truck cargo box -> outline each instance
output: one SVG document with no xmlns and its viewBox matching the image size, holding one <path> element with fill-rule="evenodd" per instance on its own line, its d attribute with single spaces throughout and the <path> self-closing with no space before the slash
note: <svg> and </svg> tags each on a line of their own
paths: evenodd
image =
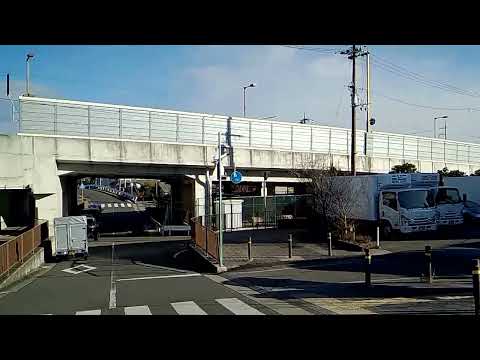
<svg viewBox="0 0 480 360">
<path fill-rule="evenodd" d="M 86 257 L 88 254 L 88 244 L 87 221 L 86 216 L 70 216 L 68 217 L 54 218 L 55 244 L 55 248 L 53 252 L 55 256 L 68 255 L 82 255 Z"/>
</svg>

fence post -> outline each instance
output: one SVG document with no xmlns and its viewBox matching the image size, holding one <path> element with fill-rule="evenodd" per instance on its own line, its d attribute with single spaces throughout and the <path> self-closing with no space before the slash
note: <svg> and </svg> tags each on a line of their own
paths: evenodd
<svg viewBox="0 0 480 360">
<path fill-rule="evenodd" d="M 473 291 L 475 310 L 475 315 L 478 316 L 480 315 L 480 261 L 479 259 L 475 259 L 474 261 L 473 259 L 472 279 L 473 283 Z"/>
<path fill-rule="evenodd" d="M 32 242 L 31 240 L 32 244 L 32 254 L 34 253 L 35 247 L 35 238 L 36 230 L 33 230 L 32 233 Z M 37 227 L 33 228 L 36 229 L 36 228 Z"/>
<path fill-rule="evenodd" d="M 428 283 L 432 283 L 432 261 L 431 246 L 427 246 L 429 245 L 425 246 L 425 256 L 426 276 L 426 280 Z"/>
<path fill-rule="evenodd" d="M 370 250 L 371 249 L 367 248 L 365 250 L 365 285 L 368 287 L 372 286 L 371 285 L 371 270 L 370 266 L 371 264 L 371 259 Z"/>
<path fill-rule="evenodd" d="M 378 225 L 376 228 L 376 238 L 377 248 L 380 248 L 380 228 Z"/>
<path fill-rule="evenodd" d="M 288 257 L 291 258 L 292 258 L 293 250 L 293 245 L 292 234 L 289 234 L 288 243 Z"/>
<path fill-rule="evenodd" d="M 332 236 L 330 231 L 328 234 L 328 256 L 332 256 Z"/>
<path fill-rule="evenodd" d="M 5 243 L 6 249 L 6 257 L 7 255 L 6 262 L 6 269 L 8 272 L 9 268 L 9 247 L 10 247 L 8 242 Z"/>
<path fill-rule="evenodd" d="M 251 261 L 252 261 L 252 240 L 250 235 L 248 242 L 248 260 Z"/>
</svg>

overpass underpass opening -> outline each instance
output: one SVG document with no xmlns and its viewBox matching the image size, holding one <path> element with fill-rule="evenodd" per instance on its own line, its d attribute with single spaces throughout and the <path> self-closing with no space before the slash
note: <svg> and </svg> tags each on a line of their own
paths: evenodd
<svg viewBox="0 0 480 360">
<path fill-rule="evenodd" d="M 98 225 L 98 231 L 102 237 L 111 236 L 123 236 L 152 237 L 164 235 L 175 235 L 187 238 L 190 234 L 188 220 L 193 211 L 194 206 L 193 197 L 193 188 L 190 180 L 181 175 L 172 175 L 152 178 L 147 175 L 135 174 L 136 177 L 126 176 L 119 177 L 106 174 L 86 176 L 76 173 L 59 176 L 62 187 L 63 207 L 62 212 L 63 216 L 80 215 L 94 216 Z"/>
</svg>

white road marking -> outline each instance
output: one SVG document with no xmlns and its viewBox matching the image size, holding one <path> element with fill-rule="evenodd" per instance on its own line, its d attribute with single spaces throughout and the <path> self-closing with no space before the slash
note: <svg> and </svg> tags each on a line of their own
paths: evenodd
<svg viewBox="0 0 480 360">
<path fill-rule="evenodd" d="M 110 203 L 108 204 L 107 204 L 110 209 L 112 206 L 112 204 Z"/>
<path fill-rule="evenodd" d="M 264 315 L 264 314 L 240 300 L 236 298 L 226 298 L 224 299 L 216 299 L 217 302 L 232 312 L 236 315 Z"/>
<path fill-rule="evenodd" d="M 127 207 L 131 208 L 133 206 L 129 203 L 127 203 Z"/>
<path fill-rule="evenodd" d="M 155 268 L 172 271 L 176 272 L 192 274 L 193 272 L 186 270 L 177 269 L 164 266 L 148 264 L 142 263 L 144 262 L 134 261 L 134 263 L 145 267 Z"/>
<path fill-rule="evenodd" d="M 129 278 L 119 279 L 115 280 L 118 282 L 123 281 L 131 281 L 142 280 L 159 279 L 176 278 L 187 277 L 202 276 L 201 274 L 197 273 L 194 273 L 190 274 L 183 274 L 173 275 L 155 276 L 147 277 Z"/>
<path fill-rule="evenodd" d="M 117 208 L 118 208 L 119 204 L 118 206 L 118 203 L 114 203 L 114 207 Z"/>
<path fill-rule="evenodd" d="M 120 205 L 123 209 L 125 207 L 125 203 L 121 203 Z"/>
<path fill-rule="evenodd" d="M 302 308 L 295 306 L 285 301 L 275 298 L 267 298 L 259 295 L 263 294 L 250 288 L 237 285 L 233 285 L 229 284 L 227 279 L 217 275 L 204 275 L 208 278 L 220 284 L 221 284 L 245 297 L 249 298 L 252 302 L 256 302 L 261 304 L 266 307 L 282 315 L 311 315 L 313 314 L 307 311 Z"/>
<path fill-rule="evenodd" d="M 179 255 L 184 252 L 188 251 L 188 249 L 184 249 L 184 250 L 179 251 L 173 255 L 173 259 L 174 258 L 176 259 L 178 255 Z"/>
<path fill-rule="evenodd" d="M 76 312 L 75 316 L 76 315 L 101 315 L 101 310 L 99 309 L 94 310 L 80 311 Z"/>
<path fill-rule="evenodd" d="M 109 309 L 113 309 L 116 308 L 116 283 L 114 280 L 114 269 L 113 265 L 114 261 L 114 243 L 115 245 L 114 241 L 112 244 L 112 248 L 111 253 L 112 251 L 111 264 L 112 267 L 111 272 L 111 285 L 109 301 Z"/>
<path fill-rule="evenodd" d="M 85 265 L 80 265 L 70 268 L 61 270 L 64 272 L 70 273 L 75 275 L 95 269 L 96 269 L 96 267 Z M 79 269 L 84 268 L 81 270 Z"/>
<path fill-rule="evenodd" d="M 100 205 L 102 209 L 105 208 L 105 204 L 102 204 Z"/>
<path fill-rule="evenodd" d="M 474 296 L 438 296 L 440 297 L 436 297 L 436 299 L 441 300 L 454 300 L 465 299 L 469 299 L 473 297 Z"/>
<path fill-rule="evenodd" d="M 130 307 L 124 307 L 125 315 L 152 315 L 152 314 L 148 306 L 134 306 Z"/>
<path fill-rule="evenodd" d="M 195 302 L 191 301 L 187 301 L 185 302 L 181 302 L 171 303 L 172 306 L 179 315 L 207 315 L 207 313 L 198 306 Z"/>
</svg>

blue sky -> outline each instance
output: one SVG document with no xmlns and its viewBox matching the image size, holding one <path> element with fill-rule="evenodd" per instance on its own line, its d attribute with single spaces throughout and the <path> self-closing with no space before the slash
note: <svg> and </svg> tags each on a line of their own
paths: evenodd
<svg viewBox="0 0 480 360">
<path fill-rule="evenodd" d="M 351 74 L 351 62 L 340 55 L 319 53 L 275 46 L 71 46 L 0 46 L 1 96 L 5 97 L 5 74 L 10 73 L 15 96 L 25 89 L 25 54 L 32 51 L 35 55 L 31 65 L 31 77 L 33 93 L 38 96 L 152 107 L 238 116 L 242 114 L 242 85 L 255 82 L 259 85 L 247 92 L 247 115 L 254 117 L 274 116 L 283 121 L 298 121 L 305 113 L 320 124 L 346 127 L 350 126 L 349 94 L 347 87 Z M 407 133 L 418 132 L 428 137 L 433 134 L 433 116 L 448 115 L 449 138 L 466 141 L 480 142 L 480 135 L 477 131 L 480 111 L 451 111 L 417 108 L 389 100 L 384 95 L 408 102 L 436 107 L 480 107 L 480 97 L 458 95 L 405 79 L 372 64 L 372 114 L 377 120 L 377 130 Z M 480 46 L 369 46 L 373 54 L 433 80 L 442 81 L 460 88 L 480 92 L 480 74 L 477 67 L 480 62 Z M 9 116 L 7 101 L 0 101 L 0 132 L 14 132 Z M 358 67 L 358 87 L 364 87 L 364 67 L 361 61 Z M 360 129 L 364 126 L 365 113 L 361 111 L 357 113 Z M 324 48 L 347 48 L 343 46 L 318 46 Z M 359 97 L 365 98 L 362 89 Z"/>
</svg>

